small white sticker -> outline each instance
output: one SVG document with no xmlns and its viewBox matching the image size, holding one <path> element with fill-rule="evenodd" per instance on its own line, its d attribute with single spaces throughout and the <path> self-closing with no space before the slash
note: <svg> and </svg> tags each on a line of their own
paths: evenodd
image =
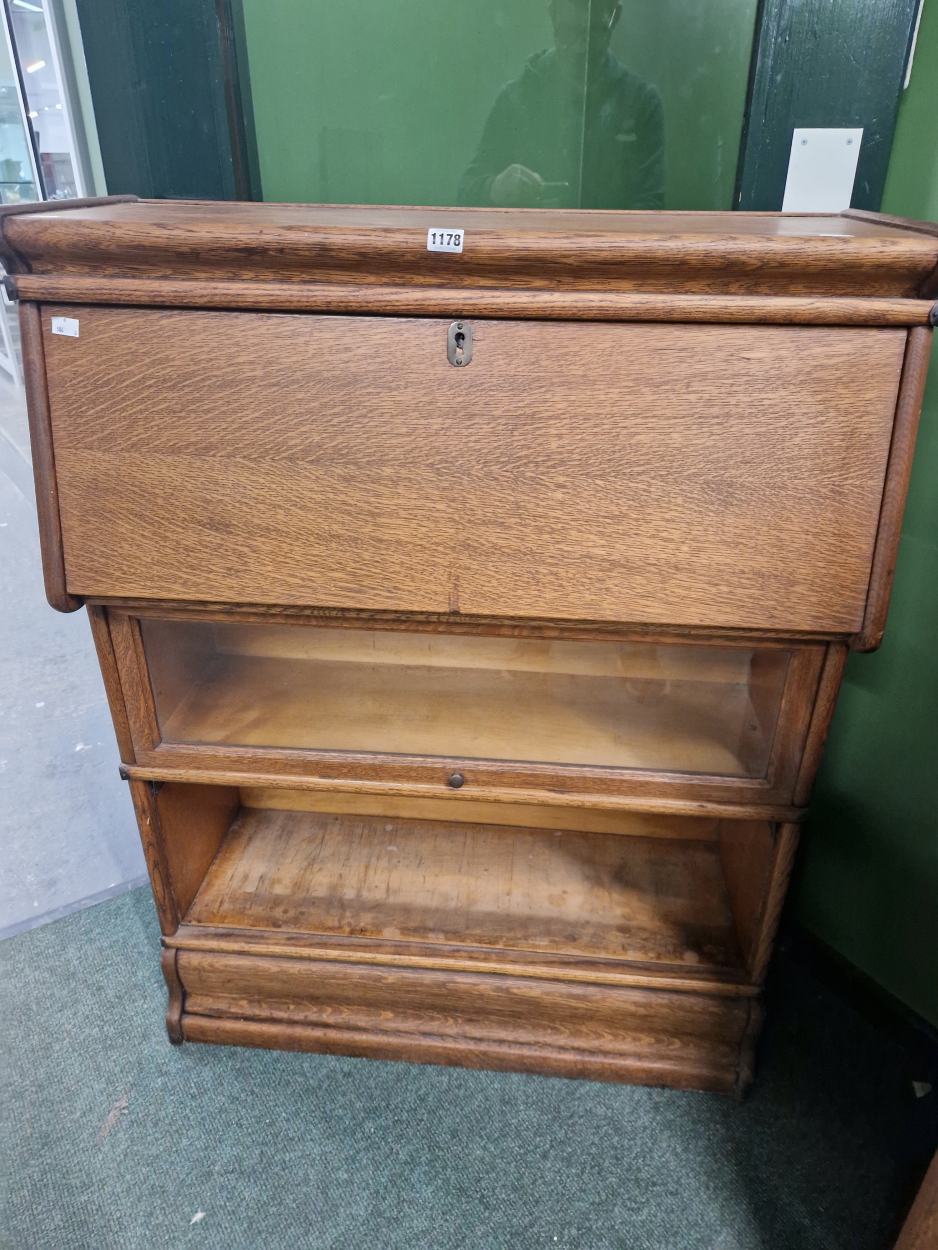
<svg viewBox="0 0 938 1250">
<path fill-rule="evenodd" d="M 463 252 L 464 233 L 463 229 L 452 229 L 430 228 L 427 234 L 427 250 L 435 252 L 458 253 Z"/>
<path fill-rule="evenodd" d="M 79 337 L 79 320 L 74 318 L 64 317 L 52 317 L 51 322 L 52 334 L 63 335 L 73 337 Z"/>
</svg>

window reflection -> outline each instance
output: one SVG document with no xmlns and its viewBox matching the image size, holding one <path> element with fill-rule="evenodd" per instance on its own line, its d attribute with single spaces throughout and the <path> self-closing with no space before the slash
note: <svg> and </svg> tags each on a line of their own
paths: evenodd
<svg viewBox="0 0 938 1250">
<path fill-rule="evenodd" d="M 656 88 L 625 67 L 610 51 L 610 41 L 622 15 L 622 0 L 551 0 L 549 7 L 555 45 L 530 57 L 519 77 L 501 89 L 488 116 L 477 151 L 459 185 L 457 201 L 464 204 L 563 208 L 654 209 L 664 207 L 665 179 L 664 105 Z"/>
<path fill-rule="evenodd" d="M 55 38 L 51 28 L 51 16 L 40 0 L 15 0 L 8 11 L 11 31 L 21 70 L 25 99 L 38 153 L 40 174 L 46 198 L 52 200 L 78 197 L 82 195 L 74 142 Z"/>
<path fill-rule="evenodd" d="M 38 200 L 40 196 L 34 181 L 27 133 L 21 108 L 15 70 L 5 36 L 4 31 L 0 35 L 0 203 L 13 204 Z"/>
</svg>

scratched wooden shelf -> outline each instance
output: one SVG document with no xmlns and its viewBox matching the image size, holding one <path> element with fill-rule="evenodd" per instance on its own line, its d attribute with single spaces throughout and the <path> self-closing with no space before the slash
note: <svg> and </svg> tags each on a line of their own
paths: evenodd
<svg viewBox="0 0 938 1250">
<path fill-rule="evenodd" d="M 235 820 L 184 918 L 186 925 L 477 947 L 488 950 L 540 952 L 682 967 L 744 970 L 722 870 L 716 832 L 682 841 L 669 838 L 502 827 L 462 823 L 243 808 Z"/>
</svg>

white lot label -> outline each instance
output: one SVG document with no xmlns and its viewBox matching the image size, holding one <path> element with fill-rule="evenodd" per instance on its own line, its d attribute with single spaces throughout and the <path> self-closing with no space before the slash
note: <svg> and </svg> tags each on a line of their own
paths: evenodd
<svg viewBox="0 0 938 1250">
<path fill-rule="evenodd" d="M 79 337 L 79 320 L 74 318 L 64 317 L 52 317 L 51 322 L 52 334 L 63 335 L 73 337 Z"/>
<path fill-rule="evenodd" d="M 427 234 L 427 250 L 437 252 L 461 253 L 463 249 L 464 233 L 463 229 L 452 229 L 430 228 Z"/>
</svg>

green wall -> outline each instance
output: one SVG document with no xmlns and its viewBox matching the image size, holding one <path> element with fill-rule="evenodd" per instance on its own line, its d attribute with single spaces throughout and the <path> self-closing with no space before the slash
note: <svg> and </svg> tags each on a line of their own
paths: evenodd
<svg viewBox="0 0 938 1250">
<path fill-rule="evenodd" d="M 933 1024 L 938 1025 L 938 351 L 934 351 L 931 363 L 884 644 L 875 655 L 851 655 L 814 797 L 796 903 L 799 919 L 823 940 Z M 911 82 L 902 99 L 882 211 L 938 222 L 938 0 L 925 0 Z"/>
<path fill-rule="evenodd" d="M 625 0 L 623 17 L 612 41 L 612 51 L 626 66 L 656 85 L 664 101 L 667 173 L 666 209 L 731 210 L 758 0 L 662 0 L 656 4 L 641 0 Z"/>
<path fill-rule="evenodd" d="M 476 148 L 486 118 L 502 85 L 518 77 L 528 57 L 553 43 L 546 0 L 474 0 L 470 6 L 454 0 L 367 0 L 352 6 L 326 0 L 242 0 L 263 194 L 268 201 L 346 202 L 447 205 L 457 202 L 457 185 Z M 627 0 L 611 50 L 628 68 L 658 87 L 664 101 L 668 187 L 665 203 L 670 208 L 730 208 L 744 105 L 757 0 L 658 0 Z"/>
</svg>

